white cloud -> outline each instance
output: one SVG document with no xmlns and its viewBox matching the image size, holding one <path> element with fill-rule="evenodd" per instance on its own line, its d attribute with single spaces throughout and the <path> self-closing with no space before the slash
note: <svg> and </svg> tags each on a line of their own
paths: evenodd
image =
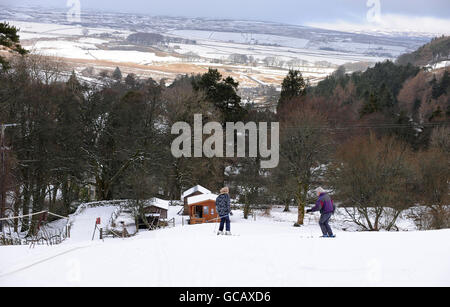
<svg viewBox="0 0 450 307">
<path fill-rule="evenodd" d="M 340 20 L 333 23 L 309 23 L 308 26 L 334 30 L 350 32 L 403 32 L 401 33 L 407 32 L 411 34 L 416 33 L 431 36 L 435 36 L 444 34 L 446 35 L 450 35 L 450 20 L 432 17 L 422 17 L 393 14 L 382 14 L 378 20 L 378 22 L 352 23 Z"/>
</svg>

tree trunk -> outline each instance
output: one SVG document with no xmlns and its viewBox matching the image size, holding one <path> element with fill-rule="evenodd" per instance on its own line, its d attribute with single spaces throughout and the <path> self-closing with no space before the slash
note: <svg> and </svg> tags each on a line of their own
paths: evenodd
<svg viewBox="0 0 450 307">
<path fill-rule="evenodd" d="M 299 225 L 303 225 L 304 223 L 304 218 L 305 204 L 300 200 L 298 207 L 298 219 L 297 224 Z"/>
<path fill-rule="evenodd" d="M 395 225 L 397 219 L 401 212 L 399 209 L 394 215 L 394 216 L 391 221 L 388 225 L 386 229 L 387 231 L 391 231 L 391 230 Z"/>
<path fill-rule="evenodd" d="M 285 204 L 284 212 L 290 212 L 290 205 L 289 201 L 286 201 Z"/>
<path fill-rule="evenodd" d="M 98 177 L 96 179 L 96 191 L 97 201 L 99 201 L 110 200 L 109 198 L 108 200 L 109 190 L 109 185 L 106 181 L 105 179 Z"/>
<path fill-rule="evenodd" d="M 50 194 L 49 209 L 50 212 L 55 212 L 55 211 L 57 207 L 57 198 L 58 194 L 57 194 L 59 187 L 59 183 L 55 183 L 53 186 L 53 189 L 48 193 Z"/>
<path fill-rule="evenodd" d="M 25 215 L 29 214 L 31 195 L 30 188 L 28 183 L 24 183 L 23 194 L 23 200 L 22 209 L 23 215 Z M 30 219 L 29 217 L 24 217 L 22 220 L 21 228 L 21 232 L 23 232 L 28 231 L 29 227 Z"/>
<path fill-rule="evenodd" d="M 298 212 L 297 223 L 298 225 L 302 225 L 304 224 L 305 214 L 305 204 L 303 201 L 302 184 L 300 181 L 298 184 L 297 198 L 298 206 Z"/>
<path fill-rule="evenodd" d="M 304 220 L 306 201 L 306 196 L 308 189 L 308 184 L 307 184 L 300 182 L 298 184 L 297 200 L 298 202 L 298 219 L 297 224 L 300 225 L 304 225 Z"/>
<path fill-rule="evenodd" d="M 13 204 L 14 214 L 15 216 L 19 216 L 20 214 L 21 202 L 21 198 L 20 187 L 17 185 L 14 191 L 14 206 Z M 19 221 L 18 219 L 14 219 L 14 232 L 18 232 Z"/>
<path fill-rule="evenodd" d="M 250 213 L 251 209 L 250 211 L 250 204 L 249 204 L 247 199 L 247 195 L 245 193 L 244 209 L 243 208 L 244 219 L 248 219 L 248 217 Z"/>
</svg>

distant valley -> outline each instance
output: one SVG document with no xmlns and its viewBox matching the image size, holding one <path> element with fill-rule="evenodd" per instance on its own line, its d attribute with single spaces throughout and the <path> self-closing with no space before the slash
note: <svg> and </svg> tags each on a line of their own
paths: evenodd
<svg viewBox="0 0 450 307">
<path fill-rule="evenodd" d="M 118 67 L 126 74 L 132 73 L 145 78 L 150 77 L 156 80 L 164 79 L 169 82 L 181 74 L 204 73 L 210 67 L 217 68 L 224 75 L 230 75 L 240 82 L 243 99 L 255 100 L 278 88 L 290 68 L 300 70 L 304 76 L 311 84 L 315 84 L 333 72 L 341 65 L 345 65 L 348 71 L 363 70 L 377 62 L 387 59 L 394 59 L 402 54 L 413 51 L 431 39 L 421 36 L 374 35 L 339 32 L 308 27 L 261 21 L 221 20 L 201 18 L 169 17 L 87 11 L 83 11 L 80 23 L 74 23 L 67 20 L 66 11 L 57 9 L 52 10 L 36 8 L 16 8 L 2 7 L 0 11 L 0 19 L 20 28 L 21 41 L 24 47 L 37 54 L 64 58 L 76 72 L 88 78 L 93 78 L 102 71 L 111 71 Z"/>
</svg>

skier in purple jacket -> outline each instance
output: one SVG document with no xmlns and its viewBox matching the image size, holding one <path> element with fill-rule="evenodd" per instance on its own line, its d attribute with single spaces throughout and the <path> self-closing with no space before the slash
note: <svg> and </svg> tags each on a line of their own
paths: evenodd
<svg viewBox="0 0 450 307">
<path fill-rule="evenodd" d="M 329 237 L 333 238 L 335 237 L 329 224 L 329 221 L 335 210 L 335 207 L 333 201 L 323 188 L 319 187 L 316 190 L 318 197 L 315 207 L 306 211 L 308 213 L 317 212 L 315 211 L 320 211 L 321 215 L 319 222 L 324 238 L 328 238 Z"/>
</svg>

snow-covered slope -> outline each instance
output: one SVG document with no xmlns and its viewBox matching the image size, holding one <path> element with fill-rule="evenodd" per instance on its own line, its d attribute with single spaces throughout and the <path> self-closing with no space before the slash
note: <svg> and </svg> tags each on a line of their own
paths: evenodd
<svg viewBox="0 0 450 307">
<path fill-rule="evenodd" d="M 112 214 L 119 208 L 116 206 L 100 206 L 102 207 L 87 208 L 80 210 L 79 214 L 74 215 L 71 219 L 72 226 L 71 229 L 71 236 L 68 240 L 69 243 L 78 242 L 83 242 L 91 240 L 94 230 L 97 217 L 100 218 L 101 223 L 98 227 L 106 227 L 110 221 Z"/>
<path fill-rule="evenodd" d="M 0 247 L 0 286 L 228 286 L 420 286 L 450 286 L 450 230 L 419 232 L 415 231 L 371 233 L 337 231 L 337 239 L 321 239 L 316 217 L 308 218 L 305 227 L 293 228 L 291 220 L 295 213 L 274 212 L 273 216 L 244 220 L 240 211 L 236 211 L 232 219 L 232 232 L 239 235 L 230 237 L 216 235 L 217 224 L 181 226 L 178 219 L 176 227 L 152 232 L 141 232 L 135 237 L 127 239 L 111 239 L 90 241 L 96 216 L 109 216 L 115 207 L 87 208 L 74 219 L 74 231 L 71 239 L 58 246 L 30 248 L 26 246 Z M 172 207 L 168 214 L 173 216 L 181 207 Z"/>
</svg>

